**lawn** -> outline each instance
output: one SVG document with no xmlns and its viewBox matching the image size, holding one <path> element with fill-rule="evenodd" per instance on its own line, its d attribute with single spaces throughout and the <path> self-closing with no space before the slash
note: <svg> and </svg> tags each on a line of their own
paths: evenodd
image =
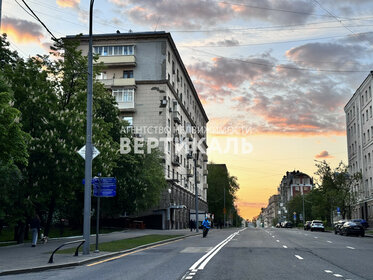
<svg viewBox="0 0 373 280">
<path fill-rule="evenodd" d="M 152 243 L 178 237 L 183 235 L 158 235 L 154 234 L 152 235 L 147 235 L 139 237 L 125 239 L 108 242 L 100 243 L 99 248 L 100 251 L 111 252 L 115 252 L 133 248 L 143 245 Z M 69 249 L 64 249 L 57 252 L 62 254 L 67 253 L 71 254 L 75 252 L 75 248 L 67 248 Z M 95 244 L 90 244 L 90 250 L 93 251 L 95 250 Z M 82 251 L 82 248 L 79 249 Z"/>
</svg>

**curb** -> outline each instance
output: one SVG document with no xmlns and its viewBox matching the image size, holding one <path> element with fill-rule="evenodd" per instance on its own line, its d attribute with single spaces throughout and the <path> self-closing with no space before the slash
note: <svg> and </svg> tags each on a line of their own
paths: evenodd
<svg viewBox="0 0 373 280">
<path fill-rule="evenodd" d="M 0 276 L 11 275 L 36 272 L 68 267 L 78 266 L 90 263 L 96 261 L 104 259 L 109 257 L 113 257 L 122 254 L 131 252 L 156 245 L 166 243 L 173 241 L 180 240 L 189 237 L 200 235 L 202 233 L 193 233 L 195 234 L 190 234 L 182 236 L 172 238 L 165 240 L 160 241 L 142 245 L 134 248 L 129 249 L 116 252 L 108 253 L 103 255 L 80 261 L 66 263 L 60 264 L 54 264 L 34 267 L 18 269 L 12 270 L 0 271 Z"/>
</svg>

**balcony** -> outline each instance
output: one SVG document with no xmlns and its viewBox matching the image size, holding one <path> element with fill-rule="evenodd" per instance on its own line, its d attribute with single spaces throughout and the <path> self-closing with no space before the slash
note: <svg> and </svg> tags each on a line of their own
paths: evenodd
<svg viewBox="0 0 373 280">
<path fill-rule="evenodd" d="M 175 155 L 172 159 L 172 165 L 176 166 L 180 166 L 180 157 L 177 155 Z"/>
<path fill-rule="evenodd" d="M 179 123 L 177 124 L 181 124 L 181 120 L 180 113 L 179 111 L 173 111 L 173 118 L 174 122 Z"/>
<path fill-rule="evenodd" d="M 193 169 L 192 168 L 188 168 L 187 171 L 187 177 L 191 177 L 195 174 L 193 174 Z"/>
<path fill-rule="evenodd" d="M 198 173 L 197 171 L 196 182 L 198 184 L 201 182 L 200 177 L 199 171 Z"/>
<path fill-rule="evenodd" d="M 118 108 L 120 111 L 124 111 L 131 112 L 135 111 L 135 106 L 134 101 L 130 102 L 117 102 L 118 104 Z"/>
<path fill-rule="evenodd" d="M 136 60 L 134 55 L 119 55 L 117 56 L 100 56 L 98 60 L 98 63 L 104 62 L 105 66 L 118 66 L 122 65 L 131 66 L 135 66 L 136 64 Z"/>
<path fill-rule="evenodd" d="M 206 183 L 203 184 L 203 189 L 208 189 L 208 184 Z"/>
<path fill-rule="evenodd" d="M 206 169 L 204 170 L 203 171 L 203 175 L 206 176 L 208 175 L 208 170 Z"/>
<path fill-rule="evenodd" d="M 208 158 L 207 154 L 203 154 L 202 156 L 203 162 L 208 162 Z"/>
<path fill-rule="evenodd" d="M 113 79 L 101 79 L 97 80 L 99 81 L 105 85 L 105 87 L 109 88 L 115 86 L 134 86 L 136 85 L 135 80 L 134 78 L 117 78 Z"/>
</svg>

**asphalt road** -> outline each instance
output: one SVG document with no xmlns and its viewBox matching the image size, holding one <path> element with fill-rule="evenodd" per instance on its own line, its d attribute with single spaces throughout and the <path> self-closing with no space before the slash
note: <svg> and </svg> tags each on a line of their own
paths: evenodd
<svg viewBox="0 0 373 280">
<path fill-rule="evenodd" d="M 356 280 L 373 279 L 373 238 L 350 237 L 335 235 L 333 233 L 309 232 L 293 229 L 258 229 L 249 228 L 245 229 L 212 230 L 206 239 L 197 236 L 139 251 L 113 259 L 73 268 L 2 277 L 1 279 L 127 279 L 178 279 L 194 280 L 201 279 L 211 279 L 215 280 L 224 279 L 256 279 L 260 280 L 275 279 L 318 279 L 352 279 Z"/>
</svg>

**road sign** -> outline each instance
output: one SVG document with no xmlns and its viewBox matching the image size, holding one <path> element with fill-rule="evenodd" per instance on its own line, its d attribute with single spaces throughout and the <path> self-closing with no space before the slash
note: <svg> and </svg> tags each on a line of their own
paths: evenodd
<svg viewBox="0 0 373 280">
<path fill-rule="evenodd" d="M 86 146 L 83 146 L 78 152 L 79 155 L 82 156 L 83 159 L 85 159 L 86 150 Z M 99 150 L 95 147 L 93 146 L 92 160 L 93 159 L 100 154 Z"/>
<path fill-rule="evenodd" d="M 100 189 L 94 189 L 93 194 L 94 196 L 99 197 L 112 197 L 116 196 L 116 190 L 114 189 L 104 189 L 98 190 Z"/>
</svg>

